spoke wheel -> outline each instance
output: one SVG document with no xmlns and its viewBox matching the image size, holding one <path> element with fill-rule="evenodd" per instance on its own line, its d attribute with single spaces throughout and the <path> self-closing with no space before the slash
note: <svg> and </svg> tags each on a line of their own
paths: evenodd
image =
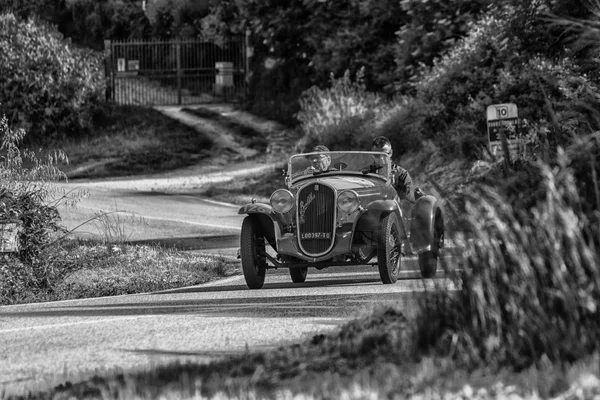
<svg viewBox="0 0 600 400">
<path fill-rule="evenodd" d="M 440 214 L 436 216 L 432 240 L 431 250 L 418 254 L 418 261 L 421 274 L 421 277 L 425 279 L 434 277 L 436 274 L 440 252 L 444 242 L 444 225 L 442 216 Z"/>
<path fill-rule="evenodd" d="M 243 220 L 241 232 L 241 237 L 240 241 L 241 245 L 240 252 L 242 268 L 247 286 L 251 289 L 259 289 L 263 287 L 264 283 L 266 270 L 265 245 L 265 239 L 261 231 L 260 225 L 256 219 L 249 216 Z"/>
<path fill-rule="evenodd" d="M 289 270 L 291 278 L 293 283 L 304 283 L 306 279 L 307 275 L 308 268 L 307 267 L 304 267 L 300 268 L 290 268 Z"/>
<path fill-rule="evenodd" d="M 381 280 L 385 284 L 391 284 L 396 282 L 401 265 L 401 242 L 399 224 L 396 214 L 390 213 L 382 219 L 378 243 L 378 267 Z"/>
</svg>

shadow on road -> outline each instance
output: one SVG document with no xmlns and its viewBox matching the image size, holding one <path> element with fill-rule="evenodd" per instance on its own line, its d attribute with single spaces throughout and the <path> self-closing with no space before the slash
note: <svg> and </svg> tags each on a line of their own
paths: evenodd
<svg viewBox="0 0 600 400">
<path fill-rule="evenodd" d="M 163 315 L 201 314 L 208 318 L 213 317 L 220 318 L 227 317 L 250 318 L 288 318 L 311 317 L 339 318 L 352 317 L 356 315 L 356 307 L 348 307 L 349 302 L 381 303 L 387 301 L 400 306 L 415 302 L 418 296 L 411 292 L 401 294 L 397 293 L 338 294 L 320 295 L 317 299 L 313 296 L 297 296 L 263 297 L 242 296 L 228 299 L 219 299 L 217 303 L 213 298 L 198 300 L 164 300 L 152 302 L 132 302 L 108 304 L 90 304 L 82 305 L 62 303 L 55 306 L 30 311 L 6 312 L 0 314 L 5 321 L 12 317 L 18 318 L 79 317 L 104 317 L 154 315 L 158 316 Z"/>
</svg>

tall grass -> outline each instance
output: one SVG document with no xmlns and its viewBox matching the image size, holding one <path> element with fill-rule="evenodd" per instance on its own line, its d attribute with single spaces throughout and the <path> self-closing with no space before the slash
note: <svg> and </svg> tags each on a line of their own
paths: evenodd
<svg viewBox="0 0 600 400">
<path fill-rule="evenodd" d="M 455 240 L 463 246 L 465 250 L 460 272 L 456 277 L 462 287 L 457 296 L 439 292 L 426 301 L 419 324 L 421 345 L 427 347 L 433 344 L 437 349 L 470 366 L 481 364 L 511 365 L 518 368 L 526 367 L 546 357 L 555 362 L 576 360 L 598 349 L 600 326 L 600 260 L 594 240 L 600 233 L 583 211 L 583 200 L 579 195 L 573 173 L 568 167 L 570 159 L 560 150 L 555 167 L 540 164 L 545 197 L 529 210 L 513 208 L 505 196 L 489 186 L 481 186 L 468 196 Z"/>
</svg>

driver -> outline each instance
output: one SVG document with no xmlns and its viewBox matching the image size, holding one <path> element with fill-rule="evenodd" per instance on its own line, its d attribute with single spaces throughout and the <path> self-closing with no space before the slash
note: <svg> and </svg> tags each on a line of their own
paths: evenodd
<svg viewBox="0 0 600 400">
<path fill-rule="evenodd" d="M 306 173 L 323 172 L 328 171 L 331 163 L 331 158 L 329 154 L 329 150 L 326 146 L 322 145 L 317 145 L 312 148 L 310 152 L 319 152 L 319 154 L 312 154 L 305 157 L 311 161 L 311 165 L 306 169 Z"/>
<path fill-rule="evenodd" d="M 412 180 L 407 170 L 392 162 L 392 173 L 394 185 L 398 194 L 401 199 L 406 199 L 413 203 L 419 198 L 423 196 L 424 194 L 419 187 L 415 187 L 414 194 L 412 188 L 413 185 Z M 373 139 L 372 144 L 371 151 L 384 152 L 391 158 L 393 151 L 391 143 L 385 136 L 378 136 Z"/>
</svg>

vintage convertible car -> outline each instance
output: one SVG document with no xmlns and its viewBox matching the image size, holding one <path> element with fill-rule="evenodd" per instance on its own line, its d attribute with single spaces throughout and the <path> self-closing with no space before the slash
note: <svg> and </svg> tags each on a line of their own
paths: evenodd
<svg viewBox="0 0 600 400">
<path fill-rule="evenodd" d="M 385 284 L 396 283 L 401 266 L 402 255 L 417 254 L 422 278 L 435 276 L 439 255 L 444 243 L 444 219 L 439 202 L 434 196 L 426 195 L 407 207 L 400 204 L 409 200 L 400 201 L 394 188 L 391 160 L 384 152 L 332 151 L 328 153 L 331 158 L 330 168 L 323 172 L 314 172 L 310 167 L 309 157 L 317 153 L 304 153 L 291 156 L 285 174 L 286 189 L 278 189 L 270 196 L 270 204 L 253 202 L 240 208 L 239 214 L 247 214 L 242 223 L 239 254 L 246 283 L 251 290 L 263 287 L 267 268 L 288 268 L 293 282 L 300 283 L 305 282 L 309 266 L 318 269 L 336 266 L 377 265 L 381 280 Z M 269 245 L 274 251 L 267 251 Z"/>
</svg>

